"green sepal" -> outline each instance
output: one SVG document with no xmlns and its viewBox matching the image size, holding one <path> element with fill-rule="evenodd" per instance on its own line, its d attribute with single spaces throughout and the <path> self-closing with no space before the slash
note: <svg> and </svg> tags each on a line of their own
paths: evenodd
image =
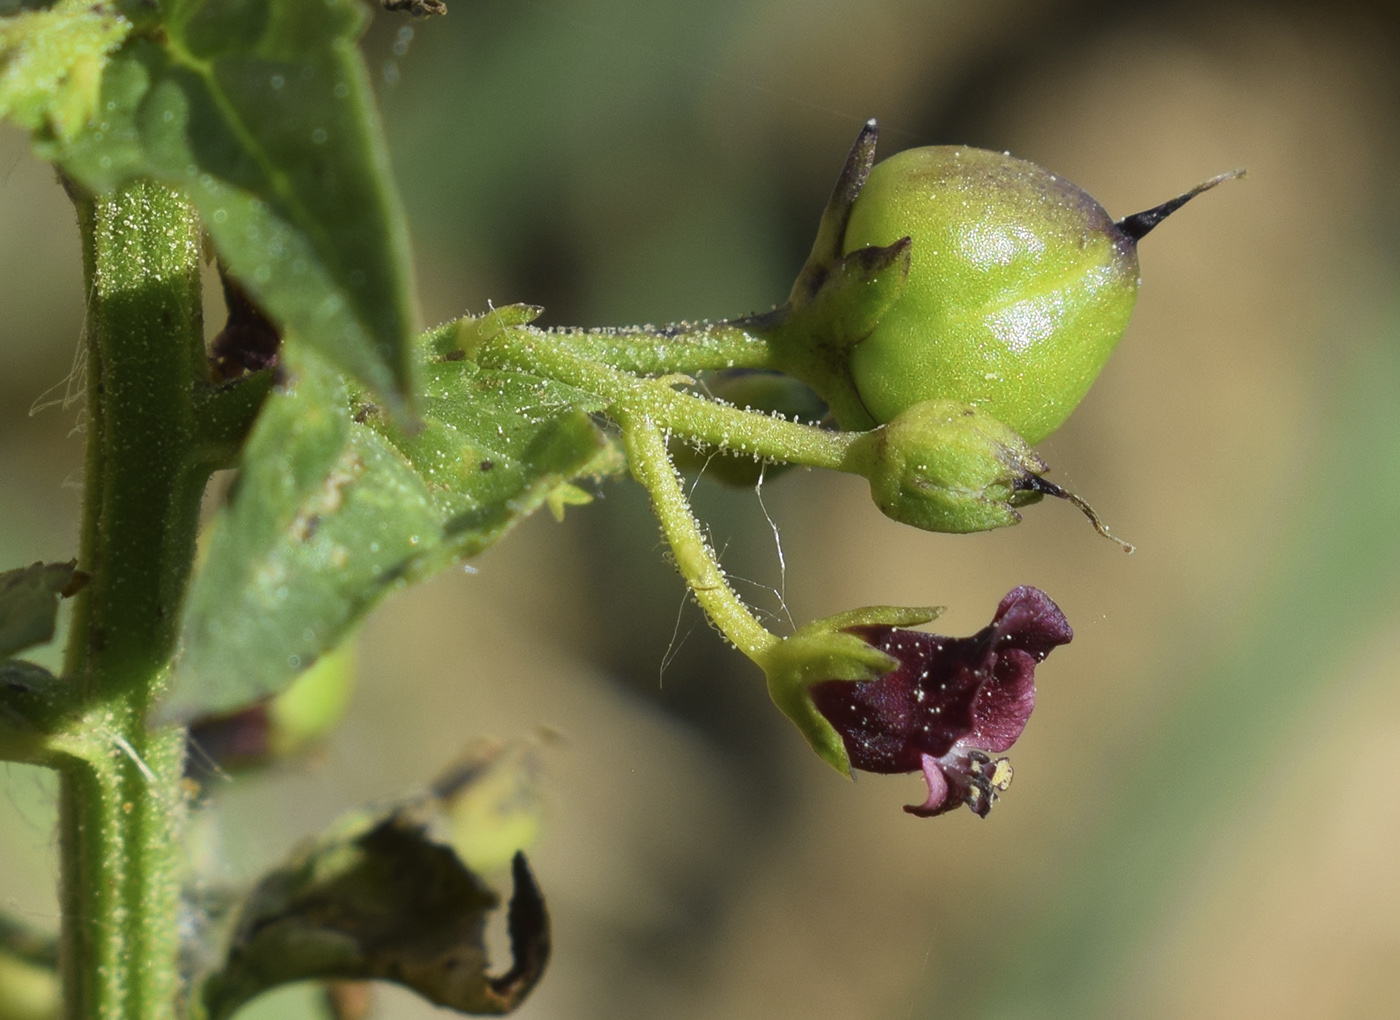
<svg viewBox="0 0 1400 1020">
<path fill-rule="evenodd" d="M 910 266 L 911 240 L 903 237 L 888 246 L 860 248 L 844 256 L 832 267 L 819 288 L 804 300 L 793 303 L 786 329 L 805 332 L 810 342 L 819 343 L 822 350 L 845 353 L 868 336 L 886 312 L 902 294 Z"/>
<path fill-rule="evenodd" d="M 864 247 L 842 258 L 822 279 L 821 287 L 804 302 L 793 301 L 767 316 L 761 325 L 752 327 L 769 338 L 779 368 L 808 385 L 827 403 L 842 429 L 866 429 L 876 424 L 858 395 L 848 365 L 851 350 L 868 336 L 902 295 L 910 266 L 910 242 L 906 237 L 885 248 Z"/>
<path fill-rule="evenodd" d="M 225 1020 L 258 994 L 287 983 L 304 980 L 386 980 L 408 987 L 431 1002 L 466 1013 L 498 1015 L 511 1011 L 524 999 L 542 974 L 550 949 L 549 921 L 542 895 L 522 854 L 513 860 L 514 889 L 507 920 L 514 963 L 504 975 L 490 976 L 485 934 L 488 916 L 500 903 L 496 893 L 462 863 L 452 848 L 431 838 L 418 804 L 382 815 L 361 812 L 347 817 L 281 867 L 263 877 L 242 906 L 222 968 L 204 978 L 200 994 L 209 1020 Z"/>
<path fill-rule="evenodd" d="M 898 668 L 898 659 L 879 650 L 847 630 L 861 626 L 911 627 L 930 622 L 942 611 L 936 607 L 863 607 L 813 621 L 760 653 L 756 660 L 766 674 L 769 696 L 777 707 L 794 723 L 817 755 L 845 776 L 851 776 L 850 760 L 840 735 L 816 709 L 810 695 L 811 685 L 828 680 L 869 681 Z"/>
<path fill-rule="evenodd" d="M 543 314 L 543 307 L 518 303 L 497 308 L 476 316 L 467 315 L 446 327 L 433 331 L 435 346 L 445 343 L 451 344 L 470 360 L 475 360 L 477 352 L 483 344 L 500 335 L 508 329 L 527 325 Z M 440 354 L 446 355 L 449 351 L 441 349 Z"/>
<path fill-rule="evenodd" d="M 865 123 L 851 150 L 822 217 L 813 247 L 793 286 L 788 301 L 775 311 L 738 323 L 769 339 L 777 367 L 808 385 L 827 403 L 842 429 L 871 429 L 876 423 L 862 403 L 850 376 L 849 352 L 867 337 L 903 294 L 910 267 L 911 245 L 907 236 L 882 247 L 869 246 L 843 254 L 846 233 L 853 205 L 868 177 L 873 163 L 877 132 L 874 120 Z"/>
</svg>

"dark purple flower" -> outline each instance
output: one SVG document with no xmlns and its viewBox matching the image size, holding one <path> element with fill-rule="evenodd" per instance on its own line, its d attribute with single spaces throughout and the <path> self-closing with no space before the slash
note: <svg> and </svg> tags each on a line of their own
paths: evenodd
<svg viewBox="0 0 1400 1020">
<path fill-rule="evenodd" d="M 1070 642 L 1073 632 L 1057 605 L 1041 590 L 1023 585 L 1004 596 L 990 625 L 969 638 L 952 638 L 888 626 L 856 626 L 847 630 L 900 661 L 900 667 L 871 681 L 822 681 L 811 686 L 811 701 L 841 737 L 853 768 L 876 773 L 923 772 L 929 788 L 927 801 L 904 809 L 918 816 L 935 816 L 967 803 L 973 812 L 985 818 L 998 794 L 1009 786 L 1012 773 L 1008 760 L 990 757 L 1008 749 L 1021 734 L 1035 705 L 1034 669 L 1054 647 Z"/>
</svg>

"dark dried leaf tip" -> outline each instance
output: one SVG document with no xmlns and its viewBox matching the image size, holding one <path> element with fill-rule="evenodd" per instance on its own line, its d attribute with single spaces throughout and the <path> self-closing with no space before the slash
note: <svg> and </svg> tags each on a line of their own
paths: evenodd
<svg viewBox="0 0 1400 1020">
<path fill-rule="evenodd" d="M 386 12 L 406 13 L 415 18 L 447 14 L 446 4 L 440 0 L 381 0 L 381 5 Z"/>
<path fill-rule="evenodd" d="M 1187 192 L 1150 209 L 1125 217 L 1117 222 L 1116 226 L 1135 242 L 1142 238 L 1170 215 L 1199 195 L 1226 181 L 1245 176 L 1245 170 L 1237 169 L 1216 176 L 1199 184 Z"/>
<path fill-rule="evenodd" d="M 485 936 L 487 915 L 499 904 L 495 893 L 461 862 L 451 847 L 435 842 L 410 810 L 337 828 L 289 863 L 263 877 L 240 911 L 224 968 L 208 977 L 201 991 L 209 1020 L 228 1020 L 242 1004 L 266 990 L 289 982 L 310 979 L 342 981 L 384 980 L 406 986 L 436 1005 L 473 1015 L 503 1015 L 517 1008 L 537 982 L 550 954 L 549 920 L 542 895 L 522 855 L 516 854 L 513 867 L 514 890 L 507 918 L 514 963 L 502 976 L 490 975 Z"/>
</svg>

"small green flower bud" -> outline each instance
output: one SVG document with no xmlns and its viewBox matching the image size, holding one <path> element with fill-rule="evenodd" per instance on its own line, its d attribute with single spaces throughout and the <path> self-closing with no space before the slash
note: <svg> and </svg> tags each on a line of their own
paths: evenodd
<svg viewBox="0 0 1400 1020">
<path fill-rule="evenodd" d="M 1045 491 L 1038 479 L 1049 468 L 1022 437 L 1006 425 L 974 407 L 948 400 L 918 402 L 885 425 L 859 436 L 849 450 L 847 467 L 869 479 L 873 501 L 889 518 L 929 531 L 960 533 L 983 531 L 1016 524 L 1022 518 L 1015 508 L 1039 501 Z"/>
</svg>

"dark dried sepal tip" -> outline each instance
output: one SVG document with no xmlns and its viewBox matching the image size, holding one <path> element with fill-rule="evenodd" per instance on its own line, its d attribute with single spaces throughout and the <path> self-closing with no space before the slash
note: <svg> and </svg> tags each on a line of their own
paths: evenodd
<svg viewBox="0 0 1400 1020">
<path fill-rule="evenodd" d="M 1128 554 L 1135 552 L 1135 545 L 1113 534 L 1088 502 L 1076 494 L 1038 475 L 1029 474 L 1015 483 L 1015 487 L 1018 491 L 1050 496 L 1067 501 L 1079 509 L 1089 521 L 1098 534 L 1116 543 Z"/>
<path fill-rule="evenodd" d="M 92 574 L 75 568 L 68 582 L 59 592 L 60 597 L 65 599 L 73 597 L 84 589 L 92 580 Z"/>
<path fill-rule="evenodd" d="M 873 163 L 878 134 L 877 122 L 872 118 L 863 125 L 848 155 L 822 216 L 812 249 L 794 286 L 791 300 L 796 303 L 816 292 L 831 269 L 841 261 L 844 239 L 852 208 L 870 173 Z"/>
<path fill-rule="evenodd" d="M 229 274 L 220 262 L 218 267 L 228 312 L 226 324 L 212 342 L 210 355 L 211 369 L 218 381 L 225 381 L 277 365 L 281 339 L 280 330 L 249 296 L 240 283 Z"/>
<path fill-rule="evenodd" d="M 874 163 L 874 157 L 878 139 L 878 124 L 872 117 L 863 124 L 849 152 L 827 207 L 828 214 L 838 210 L 841 214 L 842 233 L 851 208 L 867 180 Z"/>
<path fill-rule="evenodd" d="M 1220 174 L 1199 184 L 1187 192 L 1150 209 L 1125 217 L 1116 223 L 1117 227 L 1135 241 L 1140 240 L 1166 218 L 1179 209 L 1192 199 L 1226 181 L 1245 176 L 1246 172 L 1243 168 Z"/>
<path fill-rule="evenodd" d="M 911 237 L 905 236 L 886 246 L 868 246 L 856 250 L 841 258 L 841 268 L 843 273 L 861 282 L 867 282 L 877 274 L 881 273 L 902 262 L 904 271 L 907 274 L 912 244 Z"/>
</svg>

